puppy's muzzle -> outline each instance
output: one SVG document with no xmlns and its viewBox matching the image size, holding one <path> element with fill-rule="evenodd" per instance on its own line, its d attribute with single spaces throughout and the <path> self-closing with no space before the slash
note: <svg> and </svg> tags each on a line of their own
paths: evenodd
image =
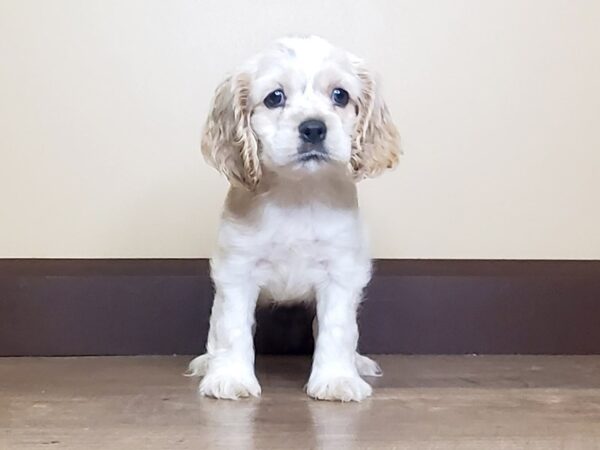
<svg viewBox="0 0 600 450">
<path fill-rule="evenodd" d="M 298 150 L 300 162 L 317 161 L 327 161 L 329 157 L 328 153 L 323 144 L 326 136 L 327 130 L 325 123 L 323 121 L 315 119 L 310 119 L 301 123 L 298 128 L 300 137 L 302 142 Z"/>
</svg>

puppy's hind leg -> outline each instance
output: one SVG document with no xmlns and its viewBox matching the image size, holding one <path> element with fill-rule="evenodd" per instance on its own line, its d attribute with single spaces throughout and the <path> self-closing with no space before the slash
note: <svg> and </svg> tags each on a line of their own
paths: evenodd
<svg viewBox="0 0 600 450">
<path fill-rule="evenodd" d="M 365 376 L 380 377 L 384 374 L 378 363 L 367 356 L 361 355 L 357 352 L 355 355 L 355 362 L 358 372 L 361 376 Z"/>
<path fill-rule="evenodd" d="M 199 356 L 193 359 L 189 364 L 188 369 L 184 375 L 187 376 L 199 376 L 201 377 L 205 375 L 208 369 L 209 359 L 210 357 L 208 353 Z"/>
</svg>

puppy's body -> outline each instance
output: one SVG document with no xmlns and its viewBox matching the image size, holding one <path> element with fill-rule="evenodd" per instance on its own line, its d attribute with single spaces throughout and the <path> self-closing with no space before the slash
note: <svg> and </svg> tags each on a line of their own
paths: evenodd
<svg viewBox="0 0 600 450">
<path fill-rule="evenodd" d="M 373 78 L 367 78 L 361 61 L 317 38 L 284 40 L 277 46 L 252 60 L 218 89 L 203 141 L 203 150 L 208 159 L 232 181 L 219 230 L 218 248 L 211 265 L 216 293 L 212 313 L 206 354 L 195 359 L 190 366 L 192 373 L 202 375 L 200 393 L 219 398 L 234 398 L 260 394 L 260 387 L 254 374 L 252 333 L 255 306 L 259 299 L 281 302 L 316 300 L 318 328 L 312 371 L 307 386 L 307 393 L 315 398 L 333 400 L 361 400 L 371 394 L 371 388 L 359 375 L 376 375 L 380 371 L 374 362 L 356 353 L 358 335 L 356 313 L 363 289 L 370 279 L 370 261 L 367 242 L 358 211 L 356 180 L 364 176 L 371 176 L 396 162 L 397 138 L 383 103 L 376 95 Z"/>
<path fill-rule="evenodd" d="M 368 281 L 370 262 L 357 209 L 356 186 L 342 173 L 332 172 L 329 177 L 316 176 L 308 183 L 304 180 L 294 182 L 278 179 L 274 174 L 255 194 L 241 188 L 230 188 L 219 234 L 219 250 L 212 263 L 213 279 L 225 280 L 235 272 L 235 267 L 239 267 L 260 289 L 260 298 L 280 302 L 303 300 L 313 300 L 317 289 L 333 280 L 349 278 L 356 281 L 359 290 Z M 230 249 L 232 243 L 236 249 L 233 255 Z"/>
</svg>

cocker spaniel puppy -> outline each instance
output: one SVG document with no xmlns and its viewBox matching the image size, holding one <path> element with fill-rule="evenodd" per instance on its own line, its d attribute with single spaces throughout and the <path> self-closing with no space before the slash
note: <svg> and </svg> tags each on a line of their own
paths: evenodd
<svg viewBox="0 0 600 450">
<path fill-rule="evenodd" d="M 377 376 L 381 371 L 374 361 L 357 353 L 357 309 L 371 274 L 371 265 L 367 241 L 359 215 L 356 182 L 366 177 L 372 177 L 397 164 L 399 150 L 399 137 L 380 93 L 379 85 L 361 60 L 317 37 L 295 38 L 281 39 L 271 48 L 251 59 L 218 86 L 204 131 L 201 147 L 207 161 L 227 177 L 231 185 L 226 201 L 218 238 L 218 249 L 211 262 L 211 270 L 216 292 L 213 304 L 206 353 L 190 362 L 190 374 L 203 376 L 199 388 L 202 395 L 227 399 L 260 395 L 261 388 L 254 372 L 253 328 L 255 307 L 259 299 L 281 302 L 316 300 L 316 341 L 311 373 L 305 389 L 310 397 L 326 400 L 359 401 L 371 395 L 372 388 L 360 375 Z"/>
</svg>

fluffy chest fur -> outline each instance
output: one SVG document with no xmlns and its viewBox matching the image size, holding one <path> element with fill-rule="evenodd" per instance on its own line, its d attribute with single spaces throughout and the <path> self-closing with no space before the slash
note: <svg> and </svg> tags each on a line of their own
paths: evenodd
<svg viewBox="0 0 600 450">
<path fill-rule="evenodd" d="M 255 247 L 256 260 L 254 264 L 253 275 L 257 283 L 262 289 L 263 296 L 279 301 L 303 299 L 314 295 L 314 290 L 331 281 L 345 261 L 352 265 L 361 257 L 362 245 L 360 237 L 360 226 L 357 215 L 347 211 L 328 210 L 320 205 L 313 205 L 295 209 L 270 209 L 265 215 L 264 220 L 266 225 Z"/>
<path fill-rule="evenodd" d="M 213 261 L 213 275 L 219 279 L 242 276 L 247 277 L 248 283 L 259 287 L 261 298 L 279 301 L 295 301 L 313 298 L 316 290 L 330 283 L 338 282 L 364 284 L 369 275 L 370 265 L 366 242 L 358 212 L 354 185 L 350 183 L 339 183 L 331 179 L 329 183 L 319 182 L 312 184 L 304 182 L 302 186 L 291 184 L 271 186 L 268 192 L 250 197 L 246 192 L 232 190 L 229 196 L 220 232 L 220 250 Z"/>
</svg>

